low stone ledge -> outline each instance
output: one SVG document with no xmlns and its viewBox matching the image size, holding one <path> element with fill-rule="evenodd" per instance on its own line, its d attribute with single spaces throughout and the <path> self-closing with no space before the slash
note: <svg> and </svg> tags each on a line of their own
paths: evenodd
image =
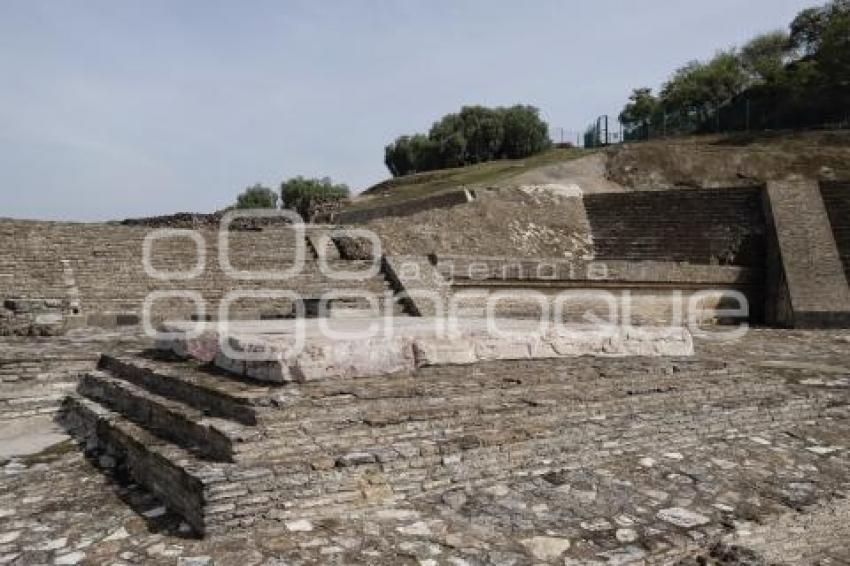
<svg viewBox="0 0 850 566">
<path fill-rule="evenodd" d="M 230 372 L 268 382 L 300 382 L 324 379 L 366 377 L 414 370 L 423 366 L 469 364 L 481 361 L 535 359 L 583 356 L 688 356 L 693 354 L 693 341 L 688 329 L 669 327 L 542 325 L 535 321 L 497 319 L 490 322 L 484 319 L 466 318 L 447 320 L 434 318 L 408 318 L 404 319 L 382 319 L 266 321 L 230 323 L 227 327 L 201 323 L 199 332 L 189 333 L 196 326 L 182 322 L 165 323 L 164 327 L 173 337 L 159 342 L 158 347 L 205 362 L 212 362 Z M 298 344 L 300 331 L 302 347 Z"/>
</svg>

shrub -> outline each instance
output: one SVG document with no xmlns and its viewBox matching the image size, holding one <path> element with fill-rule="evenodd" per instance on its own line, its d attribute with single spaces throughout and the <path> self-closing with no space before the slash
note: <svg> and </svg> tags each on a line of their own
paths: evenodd
<svg viewBox="0 0 850 566">
<path fill-rule="evenodd" d="M 258 183 L 253 186 L 246 188 L 245 191 L 237 196 L 236 208 L 244 209 L 267 208 L 277 208 L 278 196 L 276 192 L 269 188 L 263 186 Z"/>
<path fill-rule="evenodd" d="M 302 176 L 297 176 L 281 183 L 281 191 L 282 207 L 296 211 L 307 221 L 311 220 L 319 210 L 344 200 L 351 194 L 347 184 L 334 184 L 329 177 L 320 178 L 306 178 Z"/>
</svg>

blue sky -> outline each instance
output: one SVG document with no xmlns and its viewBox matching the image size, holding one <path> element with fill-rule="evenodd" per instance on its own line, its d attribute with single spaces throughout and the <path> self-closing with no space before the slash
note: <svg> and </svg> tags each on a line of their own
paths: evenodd
<svg viewBox="0 0 850 566">
<path fill-rule="evenodd" d="M 0 0 L 0 217 L 100 220 L 181 211 L 212 211 L 231 203 L 242 188 L 258 181 L 275 187 L 289 175 L 329 176 L 359 190 L 388 176 L 383 164 L 383 146 L 400 134 L 426 130 L 435 119 L 466 104 L 507 105 L 520 102 L 538 106 L 551 126 L 577 132 L 601 113 L 616 115 L 633 86 L 659 86 L 672 70 L 689 60 L 709 57 L 718 49 L 741 43 L 757 33 L 786 26 L 800 9 L 820 2 L 793 0 L 714 0 L 710 2 L 671 0 L 603 0 L 569 1 L 440 0 L 238 1 L 82 0 L 76 1 Z"/>
</svg>

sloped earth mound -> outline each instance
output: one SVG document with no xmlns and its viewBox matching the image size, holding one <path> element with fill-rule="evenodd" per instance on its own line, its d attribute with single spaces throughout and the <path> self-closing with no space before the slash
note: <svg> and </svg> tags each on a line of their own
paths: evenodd
<svg viewBox="0 0 850 566">
<path fill-rule="evenodd" d="M 607 180 L 622 186 L 637 189 L 663 189 L 676 187 L 719 188 L 761 185 L 770 180 L 783 178 L 793 174 L 819 178 L 850 178 L 850 132 L 833 132 L 811 132 L 731 136 L 727 137 L 712 136 L 677 140 L 664 140 L 615 146 L 607 151 Z"/>
<path fill-rule="evenodd" d="M 477 191 L 477 198 L 474 202 L 446 209 L 434 209 L 403 217 L 388 217 L 371 221 L 366 226 L 380 235 L 387 253 L 402 255 L 420 255 L 433 253 L 487 256 L 531 256 L 573 259 L 592 259 L 592 250 L 589 225 L 580 199 L 545 190 L 523 190 L 519 188 L 493 188 Z"/>
</svg>

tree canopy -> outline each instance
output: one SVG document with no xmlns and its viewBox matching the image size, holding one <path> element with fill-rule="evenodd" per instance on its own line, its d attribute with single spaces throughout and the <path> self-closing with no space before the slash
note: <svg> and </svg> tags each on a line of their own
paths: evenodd
<svg viewBox="0 0 850 566">
<path fill-rule="evenodd" d="M 277 208 L 278 196 L 276 192 L 269 188 L 263 186 L 259 183 L 247 188 L 242 193 L 237 196 L 236 208 L 245 209 L 272 208 Z"/>
<path fill-rule="evenodd" d="M 350 194 L 349 186 L 342 184 L 334 184 L 330 177 L 316 178 L 306 178 L 302 176 L 296 176 L 281 183 L 281 204 L 282 208 L 293 210 L 297 212 L 306 220 L 311 220 L 319 207 L 346 199 Z"/>
<path fill-rule="evenodd" d="M 741 47 L 721 51 L 707 61 L 692 61 L 677 69 L 663 85 L 657 97 L 646 87 L 633 90 L 620 115 L 621 122 L 629 129 L 644 129 L 663 122 L 666 129 L 670 119 L 681 124 L 720 124 L 719 116 L 724 113 L 729 121 L 738 120 L 738 126 L 749 127 L 751 123 L 751 106 L 758 106 L 760 123 L 765 127 L 792 126 L 846 120 L 846 109 L 850 101 L 850 0 L 833 0 L 822 6 L 802 10 L 790 24 L 788 31 L 776 30 L 758 35 Z"/>
<path fill-rule="evenodd" d="M 777 79 L 784 69 L 785 64 L 789 62 L 791 44 L 789 34 L 781 29 L 756 36 L 740 49 L 740 61 L 751 82 L 770 81 Z"/>
<path fill-rule="evenodd" d="M 538 109 L 532 106 L 516 105 L 511 107 L 488 108 L 481 106 L 464 106 L 459 113 L 448 114 L 433 124 L 428 134 L 403 135 L 385 147 L 385 163 L 393 176 L 398 176 L 437 169 L 467 165 L 505 158 L 515 159 L 529 156 L 549 148 L 548 125 L 540 118 Z"/>
<path fill-rule="evenodd" d="M 643 124 L 649 121 L 658 112 L 659 106 L 659 101 L 657 97 L 652 94 L 652 88 L 643 87 L 634 90 L 627 103 L 620 115 L 619 120 L 624 123 L 637 124 Z"/>
</svg>

